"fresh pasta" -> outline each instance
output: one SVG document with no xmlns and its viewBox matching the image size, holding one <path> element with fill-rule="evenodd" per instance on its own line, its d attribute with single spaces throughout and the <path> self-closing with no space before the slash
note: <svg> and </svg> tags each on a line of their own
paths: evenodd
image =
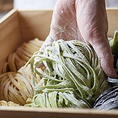
<svg viewBox="0 0 118 118">
<path fill-rule="evenodd" d="M 30 67 L 30 63 L 27 67 L 23 67 L 32 56 L 34 52 L 38 51 L 43 43 L 44 42 L 36 38 L 33 40 L 31 40 L 27 42 L 24 42 L 21 46 L 17 48 L 16 52 L 11 53 L 8 58 L 8 61 L 4 64 L 2 72 L 4 74 L 0 75 L 0 101 L 0 106 L 12 106 L 23 105 L 27 103 L 29 103 L 29 101 L 31 101 L 34 94 L 33 88 L 32 85 L 31 75 L 30 71 L 31 71 Z M 35 83 L 38 84 L 41 78 L 39 75 L 35 74 Z M 42 71 L 41 68 L 40 70 Z"/>
<path fill-rule="evenodd" d="M 95 100 L 102 92 L 108 88 L 108 83 L 106 79 L 106 76 L 103 71 L 101 67 L 100 62 L 96 54 L 94 49 L 88 45 L 84 43 L 80 42 L 76 40 L 69 41 L 65 41 L 61 39 L 62 40 L 54 41 L 51 46 L 47 46 L 44 50 L 40 50 L 34 53 L 33 55 L 26 65 L 29 63 L 31 64 L 32 76 L 31 76 L 33 81 L 34 78 L 33 86 L 35 93 L 36 93 L 33 98 L 31 104 L 26 104 L 26 106 L 33 107 L 38 107 L 57 108 L 62 107 L 71 108 L 92 108 Z M 34 73 L 36 73 L 42 77 L 42 79 L 39 83 L 39 84 L 35 85 L 35 82 Z M 44 68 L 45 73 L 40 72 L 38 69 L 39 64 L 43 63 L 45 67 L 45 70 Z M 41 83 L 43 80 L 43 84 Z"/>
<path fill-rule="evenodd" d="M 7 102 L 5 100 L 1 100 L 0 102 L 0 106 L 21 106 L 19 104 L 15 104 L 15 103 L 11 101 Z"/>
<path fill-rule="evenodd" d="M 12 72 L 16 72 L 23 66 L 24 66 L 31 57 L 33 54 L 35 52 L 39 50 L 44 41 L 42 41 L 37 38 L 33 39 L 35 40 L 31 40 L 27 42 L 24 42 L 21 46 L 17 48 L 16 52 L 10 54 L 8 58 L 8 60 L 4 65 L 2 71 L 2 73 L 5 73 L 10 71 Z"/>
<path fill-rule="evenodd" d="M 33 88 L 31 82 L 30 66 L 29 64 L 27 67 L 24 67 L 24 66 L 17 71 L 19 72 L 8 72 L 4 74 L 3 73 L 0 77 L 0 99 L 2 100 L 11 101 L 20 105 L 24 105 L 25 104 L 27 99 L 30 98 L 32 98 L 34 93 L 33 92 Z M 36 73 L 35 75 L 35 81 L 38 83 L 39 82 L 41 78 Z"/>
</svg>

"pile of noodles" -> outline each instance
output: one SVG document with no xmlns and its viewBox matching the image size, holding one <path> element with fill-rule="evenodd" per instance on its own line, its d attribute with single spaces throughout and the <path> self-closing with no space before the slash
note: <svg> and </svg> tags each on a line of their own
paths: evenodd
<svg viewBox="0 0 118 118">
<path fill-rule="evenodd" d="M 31 40 L 27 42 L 24 42 L 21 46 L 17 48 L 16 52 L 12 53 L 8 56 L 8 59 L 4 65 L 2 70 L 2 74 L 0 76 L 0 106 L 10 106 L 23 105 L 30 102 L 27 101 L 32 98 L 34 94 L 33 88 L 31 82 L 31 74 L 30 65 L 29 65 L 25 68 L 24 66 L 31 57 L 33 54 L 35 52 L 40 49 L 40 48 L 43 43 L 44 42 L 36 38 L 33 40 Z M 37 83 L 39 82 L 41 78 L 36 74 L 35 75 L 35 82 Z"/>
<path fill-rule="evenodd" d="M 31 70 L 32 86 L 34 90 L 34 96 L 32 100 L 32 103 L 28 104 L 25 106 L 40 107 L 54 108 L 61 107 L 84 108 L 89 108 L 93 107 L 93 104 L 96 99 L 101 93 L 108 88 L 108 83 L 106 79 L 106 77 L 101 67 L 100 62 L 93 48 L 86 44 L 75 40 L 71 41 L 57 40 L 59 41 L 54 41 L 52 45 L 51 46 L 47 46 L 44 50 L 40 51 L 37 51 L 31 58 L 27 64 L 31 63 Z M 41 81 L 37 84 L 35 82 L 35 78 L 34 73 L 35 73 L 42 77 Z M 42 73 L 38 67 L 43 61 L 45 68 L 44 72 Z"/>
<path fill-rule="evenodd" d="M 31 72 L 30 67 L 30 65 L 29 65 L 25 68 L 23 67 L 19 69 L 17 73 L 15 72 L 8 72 L 4 74 L 0 75 L 0 100 L 5 100 L 7 102 L 11 101 L 17 104 L 22 105 L 26 104 L 28 102 L 26 102 L 28 98 L 32 98 L 34 94 L 33 88 L 31 82 L 31 75 L 30 70 Z M 37 75 L 35 73 L 35 81 L 36 83 L 40 81 L 41 78 Z"/>
</svg>

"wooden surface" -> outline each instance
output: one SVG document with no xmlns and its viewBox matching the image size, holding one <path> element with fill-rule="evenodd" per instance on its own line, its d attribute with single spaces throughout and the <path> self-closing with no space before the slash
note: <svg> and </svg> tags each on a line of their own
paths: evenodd
<svg viewBox="0 0 118 118">
<path fill-rule="evenodd" d="M 43 118 L 118 118 L 118 111 L 113 110 L 109 111 L 104 111 L 89 109 L 61 109 L 63 108 L 55 109 L 39 108 L 32 108 L 16 107 L 0 107 L 0 118 L 9 118 L 7 117 L 12 118 L 40 118 L 38 117 Z"/>
<path fill-rule="evenodd" d="M 118 19 L 118 8 L 110 8 L 108 9 L 107 9 L 108 23 L 108 36 L 109 36 L 113 37 L 115 29 L 116 30 L 118 30 L 118 21 L 117 23 Z"/>
<path fill-rule="evenodd" d="M 37 37 L 38 38 L 42 40 L 45 40 L 49 32 L 49 29 L 52 16 L 52 10 L 13 10 L 12 11 L 7 14 L 7 15 L 0 20 L 0 71 L 1 69 L 3 64 L 6 60 L 8 56 L 11 52 L 15 51 L 18 46 L 24 41 L 27 41 Z M 118 118 L 118 110 L 104 111 L 95 110 L 91 109 L 47 109 L 35 108 L 15 107 L 0 107 L 0 118 L 21 118 L 19 117 L 26 118 L 40 118 L 38 117 L 45 118 L 91 118 Z M 108 9 L 107 12 L 108 17 L 109 29 L 108 35 L 111 36 L 113 36 L 114 31 L 117 30 L 118 30 L 118 25 L 117 21 L 118 17 L 118 9 Z"/>
<path fill-rule="evenodd" d="M 32 10 L 34 11 L 30 10 L 19 10 L 18 14 L 19 16 L 19 21 L 21 36 L 22 40 L 26 41 L 29 40 L 36 38 L 39 38 L 41 40 L 45 40 L 45 39 L 47 36 L 49 32 L 50 28 L 50 26 L 52 15 L 53 10 L 40 10 L 40 13 L 39 10 Z"/>
<path fill-rule="evenodd" d="M 0 0 L 0 12 L 12 10 L 10 9 L 13 9 L 13 0 Z"/>
<path fill-rule="evenodd" d="M 13 10 L 11 11 L 5 16 L 1 19 L 0 20 L 0 72 L 1 74 L 1 70 L 3 65 L 7 59 L 7 58 L 10 53 L 15 51 L 17 47 L 21 44 L 20 35 L 19 25 L 18 18 L 17 10 Z"/>
</svg>

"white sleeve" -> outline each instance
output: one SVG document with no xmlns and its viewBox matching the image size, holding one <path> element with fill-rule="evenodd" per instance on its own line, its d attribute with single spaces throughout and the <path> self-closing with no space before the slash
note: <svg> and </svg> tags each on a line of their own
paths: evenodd
<svg viewBox="0 0 118 118">
<path fill-rule="evenodd" d="M 54 8 L 54 6 L 57 0 L 14 0 L 14 8 L 17 9 L 49 9 L 47 8 L 51 9 L 49 8 Z"/>
<path fill-rule="evenodd" d="M 106 7 L 118 7 L 118 0 L 105 0 L 106 2 Z"/>
</svg>

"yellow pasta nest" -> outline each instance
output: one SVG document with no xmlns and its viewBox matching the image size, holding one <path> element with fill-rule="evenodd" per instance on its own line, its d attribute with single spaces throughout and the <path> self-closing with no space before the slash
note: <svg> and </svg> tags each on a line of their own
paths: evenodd
<svg viewBox="0 0 118 118">
<path fill-rule="evenodd" d="M 0 104 L 2 106 L 8 106 L 17 104 L 22 105 L 26 104 L 28 100 L 26 99 L 32 99 L 33 95 L 34 95 L 33 90 L 32 82 L 31 77 L 31 72 L 30 65 L 29 65 L 26 67 L 24 67 L 24 66 L 34 53 L 35 52 L 39 50 L 43 43 L 44 42 L 40 40 L 36 38 L 33 40 L 31 40 L 26 43 L 25 41 L 21 46 L 17 48 L 16 52 L 10 54 L 8 58 L 8 61 L 5 63 L 2 72 L 3 70 L 3 74 L 1 75 L 0 76 L 0 101 L 1 99 Z M 40 81 L 41 77 L 39 77 L 36 73 L 35 76 L 35 82 L 36 84 Z M 13 102 L 8 102 L 11 101 Z"/>
<path fill-rule="evenodd" d="M 19 104 L 15 104 L 15 103 L 11 101 L 7 102 L 5 100 L 1 100 L 0 102 L 0 106 L 21 106 Z"/>
<path fill-rule="evenodd" d="M 11 101 L 20 105 L 22 105 L 26 104 L 26 102 L 28 98 L 32 98 L 33 96 L 33 88 L 31 82 L 30 67 L 30 65 L 26 66 L 28 67 L 24 67 L 20 68 L 18 72 L 17 73 L 15 72 L 9 72 L 1 75 L 0 78 L 0 99 L 2 100 Z M 35 80 L 37 84 L 39 82 L 41 78 L 36 74 L 35 75 Z"/>
<path fill-rule="evenodd" d="M 24 66 L 34 53 L 35 52 L 39 50 L 42 45 L 44 41 L 38 40 L 40 39 L 35 38 L 34 40 L 31 40 L 27 42 L 24 42 L 21 46 L 17 48 L 16 52 L 10 54 L 8 58 L 8 60 L 4 65 L 2 71 L 2 73 L 5 73 L 10 71 L 15 72 L 16 72 L 23 66 Z"/>
</svg>

